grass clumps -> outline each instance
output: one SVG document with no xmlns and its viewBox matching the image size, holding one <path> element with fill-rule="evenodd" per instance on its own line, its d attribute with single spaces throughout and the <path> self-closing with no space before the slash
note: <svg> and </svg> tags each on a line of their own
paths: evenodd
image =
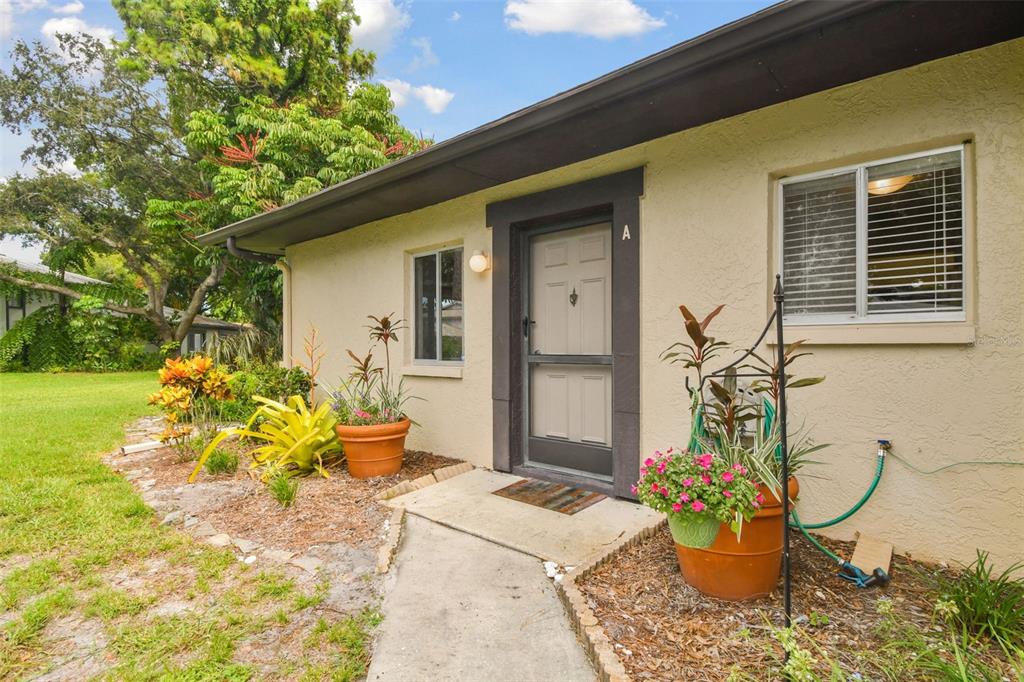
<svg viewBox="0 0 1024 682">
<path fill-rule="evenodd" d="M 207 458 L 204 465 L 206 472 L 212 475 L 223 474 L 233 474 L 237 471 L 239 460 L 237 454 L 228 450 L 215 448 Z"/>
<path fill-rule="evenodd" d="M 326 678 L 339 682 L 349 682 L 363 677 L 366 673 L 369 657 L 368 646 L 372 629 L 379 625 L 383 617 L 377 608 L 366 608 L 357 615 L 345 617 L 332 623 L 323 618 L 319 619 L 305 642 L 306 649 L 313 649 L 326 647 L 334 652 L 331 660 L 327 663 L 307 668 L 301 680 L 318 680 Z"/>
<path fill-rule="evenodd" d="M 299 488 L 299 481 L 283 474 L 279 474 L 269 479 L 267 484 L 268 490 L 273 498 L 284 508 L 288 508 L 293 505 Z"/>
</svg>

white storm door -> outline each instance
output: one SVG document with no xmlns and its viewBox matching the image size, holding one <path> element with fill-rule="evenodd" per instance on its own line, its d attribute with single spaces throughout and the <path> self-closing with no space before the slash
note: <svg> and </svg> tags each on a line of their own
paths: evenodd
<svg viewBox="0 0 1024 682">
<path fill-rule="evenodd" d="M 528 326 L 529 417 L 527 462 L 608 479 L 612 476 L 611 434 L 612 374 L 611 326 L 611 223 L 599 224 L 538 235 L 530 241 L 529 321 Z"/>
</svg>

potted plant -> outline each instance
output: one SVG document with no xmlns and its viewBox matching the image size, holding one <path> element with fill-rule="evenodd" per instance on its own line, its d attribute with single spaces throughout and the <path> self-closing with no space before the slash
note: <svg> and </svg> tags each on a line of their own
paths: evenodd
<svg viewBox="0 0 1024 682">
<path fill-rule="evenodd" d="M 398 340 L 398 332 L 404 329 L 403 323 L 392 314 L 379 317 L 369 316 L 374 324 L 369 326 L 372 343 L 370 350 L 362 359 L 349 349 L 348 353 L 354 362 L 352 371 L 333 395 L 334 409 L 338 419 L 336 432 L 343 445 L 349 472 L 354 478 L 364 478 L 393 475 L 399 471 L 403 460 L 405 440 L 412 422 L 405 413 L 405 404 L 413 397 L 406 393 L 403 380 L 393 381 L 390 362 L 390 343 Z M 385 367 L 375 367 L 372 349 L 379 343 L 384 345 Z"/>
<path fill-rule="evenodd" d="M 641 477 L 632 490 L 643 503 L 656 510 L 667 514 L 670 529 L 677 546 L 692 548 L 705 548 L 712 545 L 723 529 L 736 536 L 742 536 L 744 522 L 750 521 L 763 501 L 755 483 L 749 478 L 747 469 L 739 464 L 730 465 L 723 458 L 710 453 L 696 454 L 671 448 L 666 453 L 657 452 L 654 457 L 647 459 L 641 468 Z"/>
<path fill-rule="evenodd" d="M 723 523 L 710 543 L 703 547 L 677 542 L 676 549 L 681 571 L 688 583 L 705 594 L 725 599 L 740 600 L 765 595 L 775 588 L 781 566 L 783 519 L 781 505 L 782 483 L 778 426 L 773 420 L 778 393 L 777 382 L 774 378 L 753 384 L 746 390 L 739 390 L 735 373 L 727 374 L 722 381 L 707 378 L 708 396 L 698 389 L 705 384 L 704 364 L 729 345 L 706 335 L 709 324 L 723 309 L 719 306 L 700 322 L 685 306 L 680 306 L 689 340 L 672 345 L 663 355 L 663 359 L 680 364 L 696 373 L 698 388 L 691 388 L 691 434 L 689 450 L 710 454 L 732 470 L 741 471 L 757 488 L 756 507 L 741 533 L 729 532 L 729 526 Z M 786 487 L 790 500 L 796 500 L 800 487 L 794 474 L 811 461 L 807 456 L 826 446 L 812 444 L 805 438 L 796 438 L 788 453 L 790 476 Z M 787 374 L 787 389 L 820 383 L 821 378 L 796 380 Z M 798 341 L 787 349 L 786 366 L 802 354 L 794 352 L 801 346 Z M 754 355 L 764 365 L 759 371 L 774 370 L 775 366 Z"/>
</svg>

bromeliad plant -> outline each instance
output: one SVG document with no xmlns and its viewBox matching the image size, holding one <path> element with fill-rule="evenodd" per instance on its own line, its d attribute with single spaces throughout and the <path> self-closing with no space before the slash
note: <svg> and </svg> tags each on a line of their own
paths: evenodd
<svg viewBox="0 0 1024 682">
<path fill-rule="evenodd" d="M 701 548 L 711 546 L 718 534 L 721 524 L 728 524 L 732 531 L 740 537 L 744 521 L 749 521 L 764 501 L 746 467 L 739 463 L 731 464 L 723 458 L 710 453 L 695 454 L 671 448 L 664 453 L 658 452 L 642 464 L 640 479 L 632 489 L 641 502 L 655 510 L 667 514 L 674 540 L 683 546 Z"/>
<path fill-rule="evenodd" d="M 157 372 L 161 389 L 149 397 L 149 404 L 158 405 L 164 413 L 165 428 L 159 437 L 160 442 L 173 442 L 180 450 L 185 448 L 190 436 L 197 430 L 204 436 L 213 428 L 213 417 L 217 412 L 217 405 L 232 398 L 229 386 L 230 375 L 214 366 L 213 360 L 207 356 L 198 354 L 188 358 L 166 359 L 165 366 Z"/>
<path fill-rule="evenodd" d="M 324 477 L 329 477 L 327 467 L 339 460 L 342 449 L 334 430 L 337 421 L 328 402 L 312 410 L 308 408 L 302 395 L 292 395 L 285 404 L 259 396 L 253 396 L 253 400 L 261 404 L 244 427 L 227 429 L 217 434 L 203 452 L 188 480 L 193 483 L 207 459 L 225 438 L 236 436 L 262 442 L 259 446 L 249 452 L 252 459 L 251 469 L 259 471 L 259 479 L 266 483 L 278 477 L 290 477 L 308 475 L 314 472 Z M 253 427 L 259 420 L 259 426 Z"/>
</svg>

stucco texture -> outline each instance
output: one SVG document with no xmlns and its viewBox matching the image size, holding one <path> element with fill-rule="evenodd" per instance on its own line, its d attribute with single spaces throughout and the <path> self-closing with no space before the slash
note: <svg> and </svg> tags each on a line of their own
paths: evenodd
<svg viewBox="0 0 1024 682">
<path fill-rule="evenodd" d="M 828 463 L 803 476 L 800 508 L 804 520 L 815 521 L 844 512 L 866 489 L 874 469 L 875 439 L 891 438 L 894 452 L 925 470 L 965 460 L 1024 460 L 1024 40 L 1018 40 L 907 69 L 728 119 L 584 162 L 290 248 L 292 340 L 296 351 L 309 324 L 318 327 L 328 347 L 323 370 L 327 383 L 346 371 L 345 349 L 366 350 L 365 315 L 396 311 L 408 318 L 408 251 L 461 242 L 467 259 L 476 248 L 490 252 L 490 233 L 484 222 L 487 203 L 644 165 L 641 248 L 642 350 L 642 453 L 684 443 L 689 426 L 682 372 L 658 362 L 659 353 L 682 336 L 678 303 L 703 313 L 722 302 L 728 306 L 715 323 L 715 334 L 740 346 L 751 342 L 769 314 L 773 243 L 773 198 L 775 178 L 968 141 L 969 289 L 968 324 L 974 343 L 921 343 L 920 329 L 914 343 L 817 343 L 795 369 L 804 376 L 827 375 L 826 383 L 791 393 L 792 423 L 805 424 L 817 441 L 832 444 L 820 457 Z M 971 561 L 976 547 L 988 550 L 1001 565 L 1024 557 L 1024 467 L 967 465 L 924 476 L 891 459 L 877 493 L 860 514 L 825 532 L 848 540 L 857 529 L 892 541 L 898 551 L 924 558 Z M 423 399 L 408 410 L 421 426 L 412 430 L 408 445 L 488 466 L 491 462 L 491 277 L 465 268 L 466 359 L 461 378 L 408 376 L 408 387 Z M 407 335 L 403 337 L 399 365 L 408 363 Z M 911 340 L 896 327 L 885 340 Z M 789 338 L 800 338 L 802 330 L 787 330 Z"/>
</svg>

